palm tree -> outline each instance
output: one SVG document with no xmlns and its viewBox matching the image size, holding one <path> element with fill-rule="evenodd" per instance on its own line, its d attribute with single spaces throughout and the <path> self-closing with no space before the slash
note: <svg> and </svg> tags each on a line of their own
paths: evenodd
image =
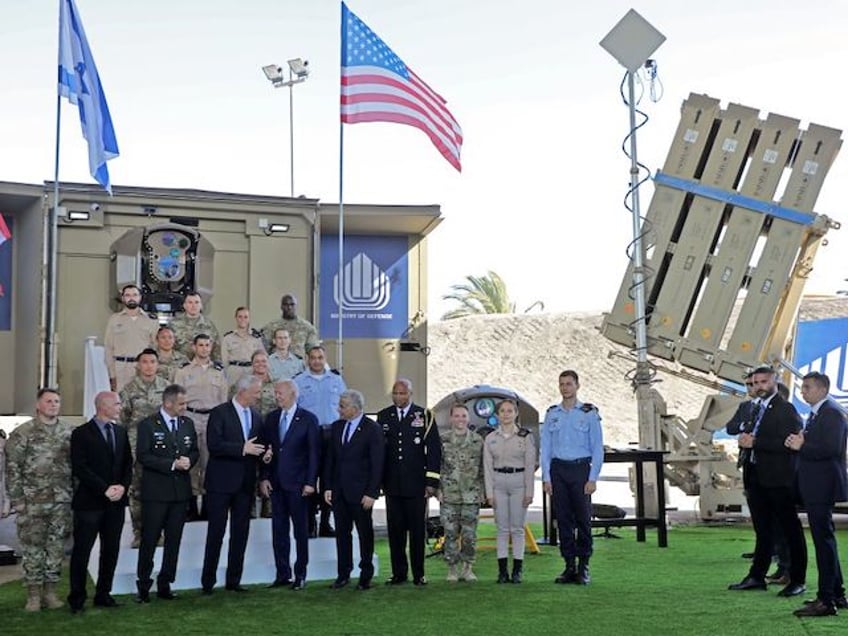
<svg viewBox="0 0 848 636">
<path fill-rule="evenodd" d="M 470 315 L 491 314 L 507 314 L 516 312 L 516 306 L 515 302 L 510 301 L 505 282 L 497 273 L 490 271 L 484 276 L 467 275 L 465 283 L 451 285 L 452 292 L 443 296 L 442 300 L 453 300 L 458 302 L 459 306 L 449 311 L 442 316 L 442 320 L 449 320 Z M 536 301 L 524 311 L 525 314 L 537 306 L 544 311 L 544 302 Z"/>
</svg>

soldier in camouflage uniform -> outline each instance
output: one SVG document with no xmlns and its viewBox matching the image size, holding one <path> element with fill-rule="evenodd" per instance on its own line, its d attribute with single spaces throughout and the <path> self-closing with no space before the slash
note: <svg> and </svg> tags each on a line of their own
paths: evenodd
<svg viewBox="0 0 848 636">
<path fill-rule="evenodd" d="M 291 341 L 291 337 L 288 331 L 284 329 L 276 329 L 273 335 L 274 345 L 274 351 L 269 357 L 269 370 L 272 378 L 276 381 L 291 379 L 306 369 L 305 364 L 302 358 L 299 357 L 290 351 Z"/>
<path fill-rule="evenodd" d="M 17 527 L 22 555 L 22 564 L 28 595 L 25 610 L 34 612 L 43 608 L 56 609 L 64 605 L 56 596 L 56 585 L 59 580 L 65 545 L 71 531 L 72 474 L 70 456 L 70 439 L 73 425 L 59 419 L 60 395 L 56 390 L 44 388 L 38 391 L 35 417 L 17 427 L 10 435 L 6 445 L 8 488 L 13 505 L 17 511 Z"/>
<path fill-rule="evenodd" d="M 250 373 L 251 363 L 251 357 L 255 351 L 265 351 L 260 333 L 250 327 L 250 316 L 249 309 L 245 307 L 237 307 L 235 314 L 237 328 L 224 334 L 221 345 L 221 359 L 229 385 L 233 385 L 243 376 Z"/>
<path fill-rule="evenodd" d="M 439 493 L 441 522 L 445 532 L 444 553 L 449 569 L 447 580 L 453 582 L 458 580 L 473 581 L 477 580 L 472 568 L 475 559 L 477 524 L 480 506 L 484 496 L 483 467 L 483 437 L 468 427 L 469 415 L 467 406 L 455 403 L 450 412 L 451 429 L 442 439 L 441 489 Z M 461 572 L 456 571 L 460 563 L 462 567 Z"/>
<path fill-rule="evenodd" d="M 264 326 L 261 332 L 267 352 L 273 352 L 273 340 L 275 331 L 279 329 L 285 329 L 291 337 L 291 352 L 304 359 L 307 352 L 313 345 L 320 344 L 316 328 L 309 322 L 297 316 L 297 298 L 289 293 L 281 297 L 281 318 L 270 322 Z"/>
<path fill-rule="evenodd" d="M 197 497 L 202 496 L 205 472 L 209 457 L 206 434 L 209 414 L 214 407 L 227 401 L 228 388 L 222 365 L 211 360 L 212 341 L 209 335 L 199 333 L 193 340 L 194 357 L 192 361 L 177 371 L 175 375 L 175 383 L 185 388 L 188 402 L 187 410 L 190 418 L 194 421 L 200 455 L 200 459 L 191 469 L 192 490 L 194 498 L 190 503 L 188 521 L 195 521 L 205 517 L 205 509 L 202 505 L 199 514 L 197 508 Z"/>
<path fill-rule="evenodd" d="M 188 293 L 184 299 L 183 308 L 184 313 L 172 319 L 170 325 L 175 335 L 176 341 L 176 349 L 186 356 L 190 361 L 194 355 L 193 345 L 195 337 L 200 334 L 206 334 L 212 340 L 212 349 L 210 355 L 212 360 L 220 360 L 221 356 L 219 332 L 213 322 L 202 313 L 202 300 L 198 293 Z"/>
<path fill-rule="evenodd" d="M 136 362 L 137 374 L 120 392 L 119 396 L 122 404 L 121 411 L 121 422 L 127 430 L 134 462 L 132 482 L 129 491 L 129 508 L 133 531 L 132 548 L 139 548 L 141 536 L 141 484 L 142 466 L 137 460 L 137 427 L 142 420 L 158 411 L 161 405 L 163 392 L 169 382 L 158 375 L 158 356 L 155 350 L 147 348 L 139 354 Z"/>
<path fill-rule="evenodd" d="M 188 363 L 190 359 L 174 348 L 176 340 L 173 329 L 168 325 L 164 325 L 159 328 L 156 338 L 156 350 L 159 358 L 157 374 L 164 379 L 170 384 L 174 382 L 174 378 L 177 370 Z"/>
</svg>

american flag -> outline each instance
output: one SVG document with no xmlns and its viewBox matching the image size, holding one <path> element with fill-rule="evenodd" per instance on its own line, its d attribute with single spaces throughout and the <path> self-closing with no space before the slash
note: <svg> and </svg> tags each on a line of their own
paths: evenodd
<svg viewBox="0 0 848 636">
<path fill-rule="evenodd" d="M 461 171 L 460 155 L 462 142 L 462 132 L 458 123 L 446 107 L 446 101 L 417 76 L 378 36 L 342 3 L 341 96 L 341 119 L 342 123 L 385 122 L 409 125 L 422 130 L 452 166 Z"/>
<path fill-rule="evenodd" d="M 1 245 L 11 238 L 11 233 L 8 227 L 2 214 L 0 214 L 0 245 Z"/>
</svg>

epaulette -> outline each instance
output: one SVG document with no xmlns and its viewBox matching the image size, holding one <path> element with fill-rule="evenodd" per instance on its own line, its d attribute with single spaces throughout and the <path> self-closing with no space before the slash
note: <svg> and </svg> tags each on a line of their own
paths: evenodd
<svg viewBox="0 0 848 636">
<path fill-rule="evenodd" d="M 235 332 L 233 331 L 235 330 L 231 330 L 224 333 L 222 337 L 225 337 Z"/>
<path fill-rule="evenodd" d="M 212 366 L 216 369 L 220 371 L 224 371 L 224 365 L 219 361 L 212 361 Z"/>
<path fill-rule="evenodd" d="M 305 371 L 303 371 L 296 373 L 293 377 L 292 375 L 292 380 L 301 375 L 305 373 Z"/>
<path fill-rule="evenodd" d="M 187 361 L 182 364 L 181 367 L 182 368 L 191 364 L 191 362 L 187 360 Z"/>
<path fill-rule="evenodd" d="M 331 373 L 332 373 L 338 376 L 341 376 L 340 372 L 336 369 L 330 369 Z"/>
<path fill-rule="evenodd" d="M 522 427 L 518 429 L 517 435 L 520 437 L 526 437 L 531 434 L 530 430 Z"/>
<path fill-rule="evenodd" d="M 251 328 L 250 331 L 251 335 L 256 338 L 261 338 L 262 336 L 261 332 L 255 329 L 256 328 Z"/>
<path fill-rule="evenodd" d="M 549 407 L 546 412 L 550 412 L 550 411 L 555 409 L 558 405 L 559 406 L 558 404 L 554 404 Z"/>
<path fill-rule="evenodd" d="M 583 403 L 581 407 L 580 407 L 582 411 L 587 413 L 593 410 L 598 411 L 597 407 L 590 403 Z"/>
<path fill-rule="evenodd" d="M 293 352 L 291 352 L 292 355 L 299 360 L 303 361 L 303 357 L 300 356 Z"/>
<path fill-rule="evenodd" d="M 143 312 L 150 318 L 158 321 L 158 315 L 154 312 Z"/>
</svg>

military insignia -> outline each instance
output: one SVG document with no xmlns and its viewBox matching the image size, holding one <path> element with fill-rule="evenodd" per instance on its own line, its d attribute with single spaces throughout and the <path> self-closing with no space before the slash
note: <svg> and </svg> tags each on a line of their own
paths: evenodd
<svg viewBox="0 0 848 636">
<path fill-rule="evenodd" d="M 187 435 L 183 437 L 183 444 L 186 448 L 190 448 L 191 446 L 191 437 Z"/>
<path fill-rule="evenodd" d="M 554 404 L 549 407 L 546 412 L 549 412 L 557 408 L 558 404 Z"/>
<path fill-rule="evenodd" d="M 415 428 L 424 428 L 424 422 L 422 416 L 420 412 L 416 412 L 413 420 L 410 425 Z"/>
<path fill-rule="evenodd" d="M 529 429 L 523 428 L 519 428 L 517 435 L 520 437 L 527 437 L 530 433 Z"/>
<path fill-rule="evenodd" d="M 582 411 L 587 413 L 593 410 L 597 410 L 597 407 L 590 403 L 584 403 L 580 408 Z"/>
<path fill-rule="evenodd" d="M 154 439 L 154 441 L 159 442 L 163 441 L 165 438 L 165 433 L 161 431 L 154 431 L 153 435 Z"/>
<path fill-rule="evenodd" d="M 235 332 L 232 330 L 230 330 L 223 334 L 223 337 L 225 337 Z"/>
<path fill-rule="evenodd" d="M 415 437 L 413 441 L 416 445 L 420 444 L 421 442 L 421 438 L 419 437 Z"/>
</svg>

